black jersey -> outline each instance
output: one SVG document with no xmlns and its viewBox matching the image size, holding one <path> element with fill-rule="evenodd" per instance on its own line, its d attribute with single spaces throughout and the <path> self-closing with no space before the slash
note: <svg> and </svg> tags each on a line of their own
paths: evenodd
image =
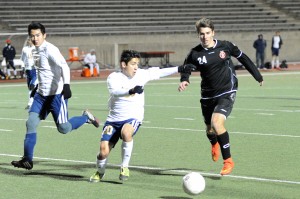
<svg viewBox="0 0 300 199">
<path fill-rule="evenodd" d="M 238 88 L 238 82 L 235 71 L 233 63 L 231 59 L 232 56 L 238 59 L 252 75 L 258 82 L 264 81 L 260 73 L 252 61 L 236 46 L 229 41 L 225 41 L 215 40 L 215 45 L 211 48 L 203 48 L 201 44 L 200 44 L 192 49 L 186 58 L 184 64 L 192 64 L 196 66 L 198 71 L 200 71 L 200 75 L 202 79 L 201 84 L 201 93 L 202 99 L 207 99 L 217 97 L 227 93 L 235 92 Z M 190 74 L 181 74 L 181 81 L 189 81 Z"/>
</svg>

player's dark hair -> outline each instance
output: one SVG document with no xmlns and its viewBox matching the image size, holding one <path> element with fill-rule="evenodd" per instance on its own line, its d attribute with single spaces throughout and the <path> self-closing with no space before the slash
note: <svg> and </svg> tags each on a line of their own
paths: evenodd
<svg viewBox="0 0 300 199">
<path fill-rule="evenodd" d="M 214 25 L 212 21 L 210 19 L 206 18 L 202 18 L 198 20 L 195 25 L 196 26 L 196 30 L 199 35 L 200 28 L 210 28 L 213 32 L 214 30 Z"/>
<path fill-rule="evenodd" d="M 31 33 L 31 30 L 35 30 L 40 29 L 42 34 L 45 34 L 46 33 L 46 29 L 45 29 L 44 25 L 40 24 L 42 23 L 37 22 L 33 22 L 35 21 L 31 22 L 28 26 L 28 35 L 32 34 Z"/>
<path fill-rule="evenodd" d="M 141 57 L 140 53 L 134 50 L 124 50 L 121 55 L 120 62 L 125 62 L 127 66 L 127 63 L 133 58 L 141 58 Z"/>
</svg>

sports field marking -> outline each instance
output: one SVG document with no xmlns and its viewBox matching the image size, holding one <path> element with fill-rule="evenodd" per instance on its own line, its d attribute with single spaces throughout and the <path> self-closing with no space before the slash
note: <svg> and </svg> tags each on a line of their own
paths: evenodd
<svg viewBox="0 0 300 199">
<path fill-rule="evenodd" d="M 263 76 L 274 76 L 293 75 L 299 75 L 300 73 L 300 72 L 296 71 L 291 71 L 289 72 L 285 71 L 273 73 L 268 72 L 260 71 Z M 106 84 L 106 79 L 101 79 L 103 80 L 88 81 L 76 80 L 72 80 L 72 84 L 93 84 L 97 83 Z M 22 83 L 12 83 L 8 82 L 6 85 L 6 82 L 2 84 L 0 84 L 0 88 L 5 87 L 20 87 L 26 85 L 26 82 Z M 157 81 L 176 80 L 180 79 L 179 75 L 176 77 L 165 77 L 158 80 Z M 238 79 L 240 77 L 248 77 L 252 75 L 248 73 L 242 74 L 240 74 L 238 73 L 237 75 Z M 200 76 L 195 74 L 196 75 L 191 76 L 190 79 L 195 79 L 200 81 Z M 157 83 L 151 82 L 148 84 L 155 84 Z M 179 82 L 175 83 L 170 83 L 173 84 L 179 84 Z"/>
<path fill-rule="evenodd" d="M 275 114 L 269 113 L 255 113 L 258 115 L 262 115 L 273 116 Z"/>
<path fill-rule="evenodd" d="M 9 132 L 13 130 L 5 129 L 0 129 L 0 132 Z"/>
<path fill-rule="evenodd" d="M 173 118 L 176 120 L 188 120 L 191 121 L 196 119 L 193 118 Z"/>
<path fill-rule="evenodd" d="M 265 136 L 283 137 L 296 138 L 300 138 L 300 134 L 299 136 L 293 135 L 274 134 L 256 133 L 240 132 L 236 132 L 232 131 L 229 133 L 236 134 L 250 135 Z M 164 127 L 144 126 L 144 125 L 139 128 L 153 129 L 157 129 L 172 130 L 183 132 L 184 131 L 200 132 L 204 132 L 206 130 L 194 129 L 188 129 L 178 128 Z M 8 120 L 12 121 L 16 120 L 19 121 L 24 121 L 27 119 L 23 119 L 7 118 L 0 118 L 0 120 Z M 51 128 L 57 128 L 54 126 L 47 126 L 43 125 L 42 127 Z M 43 123 L 45 122 L 49 123 L 53 123 L 52 119 L 51 121 L 44 120 Z"/>
<path fill-rule="evenodd" d="M 238 134 L 249 135 L 266 136 L 282 137 L 299 138 L 300 138 L 300 136 L 290 135 L 274 134 L 255 133 L 239 132 L 234 132 L 232 131 L 229 133 L 234 134 Z M 204 132 L 205 132 L 205 130 L 193 129 L 174 128 L 162 127 L 153 127 L 141 126 L 140 128 L 156 129 L 173 130 L 182 132 L 185 131 Z"/>
<path fill-rule="evenodd" d="M 201 173 L 205 178 L 205 176 L 222 177 L 234 178 L 247 180 L 260 181 L 270 182 L 274 183 L 293 184 L 300 184 L 300 182 L 298 181 L 281 180 L 277 179 L 260 178 L 258 177 L 244 176 L 230 175 L 222 176 L 219 174 L 202 172 L 198 172 Z M 132 165 L 134 166 L 130 166 L 130 168 L 134 168 L 147 170 L 156 171 L 166 171 L 175 173 L 184 174 L 191 172 L 191 170 L 175 170 L 164 168 L 156 167 L 140 166 L 136 166 Z M 77 160 L 61 159 L 54 158 L 34 157 L 34 159 L 42 160 L 46 160 L 62 162 L 82 163 L 94 165 L 96 163 L 94 162 Z M 0 156 L 11 157 L 21 157 L 21 155 L 5 154 L 0 153 Z M 113 167 L 119 168 L 121 166 L 120 165 L 108 163 L 108 166 Z"/>
</svg>

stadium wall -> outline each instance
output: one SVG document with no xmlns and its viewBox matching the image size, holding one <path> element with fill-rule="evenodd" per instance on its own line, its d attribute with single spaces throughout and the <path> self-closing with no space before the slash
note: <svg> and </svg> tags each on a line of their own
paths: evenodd
<svg viewBox="0 0 300 199">
<path fill-rule="evenodd" d="M 134 49 L 140 51 L 173 51 L 176 53 L 170 55 L 170 63 L 173 65 L 180 65 L 191 48 L 199 43 L 199 40 L 196 34 L 160 34 L 138 35 L 126 35 L 116 36 L 118 35 L 104 36 L 91 35 L 89 36 L 78 36 L 70 35 L 68 36 L 52 35 L 48 32 L 47 40 L 58 46 L 65 58 L 68 59 L 69 48 L 74 47 L 79 47 L 79 53 L 83 52 L 86 53 L 91 49 L 96 49 L 98 60 L 105 64 L 106 66 L 111 68 L 115 67 L 115 45 L 119 44 L 124 47 L 130 49 Z M 255 50 L 253 47 L 253 43 L 257 38 L 258 34 L 262 33 L 267 41 L 266 58 L 266 62 L 271 60 L 271 39 L 275 32 L 239 32 L 235 33 L 219 32 L 216 31 L 215 38 L 222 40 L 228 40 L 234 43 L 254 61 L 255 61 Z M 294 31 L 287 32 L 280 32 L 283 40 L 283 45 L 279 55 L 281 60 L 285 59 L 289 62 L 296 62 L 300 61 L 300 57 L 299 56 L 300 52 L 299 48 L 300 44 L 300 32 Z M 12 37 L 13 44 L 17 50 L 17 54 L 21 53 L 22 46 L 24 45 L 24 40 L 20 39 L 16 40 Z M 154 59 L 150 59 L 150 65 L 155 66 L 160 65 L 160 59 Z M 75 62 L 70 66 L 74 69 L 81 67 L 81 63 Z M 233 59 L 236 65 L 238 62 L 234 59 Z M 4 41 L 2 40 L 2 46 L 4 46 Z"/>
</svg>

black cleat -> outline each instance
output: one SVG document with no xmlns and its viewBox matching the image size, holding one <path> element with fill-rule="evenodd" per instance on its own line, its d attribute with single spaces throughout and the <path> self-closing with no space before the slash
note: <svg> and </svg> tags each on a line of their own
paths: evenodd
<svg viewBox="0 0 300 199">
<path fill-rule="evenodd" d="M 28 169 L 26 170 L 31 170 L 33 167 L 33 162 L 29 160 L 28 160 L 23 157 L 21 160 L 17 161 L 12 161 L 11 163 L 14 167 Z"/>
</svg>

